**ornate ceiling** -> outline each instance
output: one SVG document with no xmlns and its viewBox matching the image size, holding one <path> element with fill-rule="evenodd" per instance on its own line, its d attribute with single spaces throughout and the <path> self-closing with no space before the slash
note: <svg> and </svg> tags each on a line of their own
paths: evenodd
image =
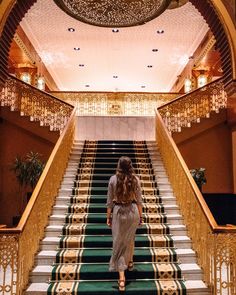
<svg viewBox="0 0 236 295">
<path fill-rule="evenodd" d="M 73 18 L 63 11 L 51 0 L 38 0 L 36 4 L 30 9 L 21 23 L 23 29 L 39 54 L 60 90 L 77 91 L 119 91 L 156 92 L 169 91 L 188 61 L 188 59 L 199 45 L 209 28 L 203 18 L 190 2 L 176 9 L 168 9 L 158 17 L 143 25 L 125 28 L 107 28 L 89 25 Z"/>
<path fill-rule="evenodd" d="M 54 0 L 55 3 L 64 11 L 71 16 L 80 21 L 90 24 L 105 27 L 126 27 L 144 24 L 148 21 L 153 19 L 159 15 L 167 8 L 171 1 L 171 0 L 103 0 L 83 0 L 79 1 L 75 0 Z"/>
</svg>

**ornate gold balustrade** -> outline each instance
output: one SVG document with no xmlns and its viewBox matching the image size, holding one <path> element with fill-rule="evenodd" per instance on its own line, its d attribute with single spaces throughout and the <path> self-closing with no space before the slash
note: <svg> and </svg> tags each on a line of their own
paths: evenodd
<svg viewBox="0 0 236 295">
<path fill-rule="evenodd" d="M 74 138 L 75 120 L 75 108 L 70 116 L 69 120 L 59 139 L 56 144 L 29 202 L 19 223 L 16 228 L 0 229 L 0 294 L 7 295 L 21 295 L 28 284 L 29 274 L 34 264 L 34 257 L 38 249 L 40 241 L 44 235 L 44 230 L 48 222 L 48 216 L 49 216 L 61 183 L 67 163 Z"/>
<path fill-rule="evenodd" d="M 71 114 L 73 107 L 67 103 L 59 100 L 45 92 L 43 92 L 32 86 L 22 81 L 11 76 L 9 76 L 5 83 L 5 87 L 2 89 L 1 96 L 0 100 L 1 106 L 9 106 L 12 111 L 19 111 L 22 116 L 29 116 L 31 121 L 39 121 L 41 126 L 49 126 L 51 131 L 58 131 L 62 132 Z"/>
<path fill-rule="evenodd" d="M 224 85 L 221 78 L 213 82 L 212 82 L 207 85 L 192 92 L 179 97 L 164 105 L 158 108 L 158 110 L 166 125 L 170 133 L 175 132 L 181 132 L 181 127 L 191 127 L 192 122 L 199 123 L 202 118 L 209 118 L 212 111 L 218 113 L 221 108 L 225 108 L 227 104 L 227 95 L 224 89 Z"/>
<path fill-rule="evenodd" d="M 211 289 L 213 295 L 236 295 L 236 226 L 229 227 L 225 226 L 218 226 L 215 220 L 206 204 L 185 163 L 178 149 L 169 133 L 159 112 L 157 110 L 156 119 L 156 136 L 157 144 L 165 166 L 179 206 L 188 230 L 188 234 L 192 240 L 193 247 L 197 254 L 197 259 L 199 264 L 202 268 L 204 273 L 204 280 Z"/>
<path fill-rule="evenodd" d="M 77 108 L 77 115 L 99 115 L 108 116 L 112 115 L 141 116 L 155 116 L 155 109 L 163 104 L 169 102 L 175 98 L 180 94 L 174 93 L 132 93 L 100 92 L 50 92 L 55 96 Z"/>
</svg>

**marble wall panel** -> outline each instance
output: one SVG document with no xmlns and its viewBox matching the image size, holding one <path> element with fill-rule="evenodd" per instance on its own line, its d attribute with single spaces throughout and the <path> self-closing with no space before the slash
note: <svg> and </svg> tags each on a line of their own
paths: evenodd
<svg viewBox="0 0 236 295">
<path fill-rule="evenodd" d="M 150 116 L 146 117 L 142 116 L 118 116 L 114 117 L 110 116 L 77 116 L 76 133 L 76 139 L 81 140 L 100 140 L 105 139 L 128 140 L 155 140 L 155 118 Z"/>
</svg>

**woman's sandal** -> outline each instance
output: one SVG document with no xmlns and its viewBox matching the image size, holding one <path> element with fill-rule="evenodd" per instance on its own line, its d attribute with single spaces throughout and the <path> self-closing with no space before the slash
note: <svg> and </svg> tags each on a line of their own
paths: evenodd
<svg viewBox="0 0 236 295">
<path fill-rule="evenodd" d="M 119 291 L 125 291 L 125 280 L 118 280 L 118 283 Z"/>
<path fill-rule="evenodd" d="M 134 265 L 133 261 L 130 261 L 128 264 L 128 271 L 133 271 L 134 267 Z"/>
</svg>

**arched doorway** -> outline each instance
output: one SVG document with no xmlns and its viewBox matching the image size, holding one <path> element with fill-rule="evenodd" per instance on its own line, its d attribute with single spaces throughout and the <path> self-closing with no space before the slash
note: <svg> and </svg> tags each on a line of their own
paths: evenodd
<svg viewBox="0 0 236 295">
<path fill-rule="evenodd" d="M 210 28 L 216 39 L 216 46 L 220 53 L 221 57 L 223 73 L 224 81 L 226 85 L 234 77 L 235 73 L 234 64 L 234 49 L 231 43 L 229 35 L 227 35 L 225 27 L 217 13 L 216 9 L 213 4 L 210 0 L 205 1 L 197 0 L 189 0 L 198 10 L 204 18 L 208 24 Z M 38 0 L 30 0 L 26 1 L 22 0 L 18 0 L 15 5 L 11 4 L 6 4 L 2 3 L 2 10 L 9 11 L 9 12 L 5 20 L 3 12 L 3 19 L 0 21 L 5 24 L 2 27 L 2 32 L 0 40 L 0 54 L 1 58 L 0 63 L 0 85 L 3 84 L 6 78 L 7 72 L 8 56 L 11 43 L 17 27 L 24 16 L 30 8 Z M 12 4 L 16 1 L 11 1 Z M 5 15 L 8 13 L 6 11 Z"/>
</svg>

